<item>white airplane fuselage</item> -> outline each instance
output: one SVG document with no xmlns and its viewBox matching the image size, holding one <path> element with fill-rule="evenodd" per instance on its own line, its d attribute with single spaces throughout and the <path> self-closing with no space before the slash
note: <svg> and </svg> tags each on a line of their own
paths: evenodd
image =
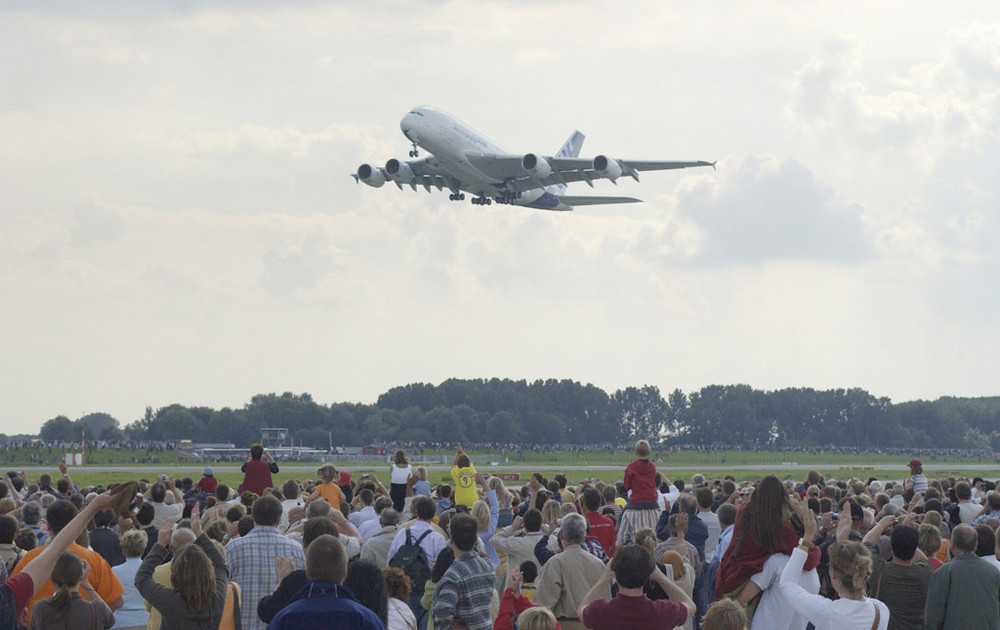
<svg viewBox="0 0 1000 630">
<path fill-rule="evenodd" d="M 462 182 L 457 189 L 476 195 L 491 197 L 503 192 L 503 183 L 490 178 L 472 165 L 466 157 L 467 152 L 504 155 L 507 151 L 469 126 L 447 113 L 432 107 L 421 106 L 413 109 L 402 118 L 400 125 L 402 132 L 411 142 L 430 153 L 440 162 L 443 167 Z M 545 189 L 524 191 L 513 204 L 555 210 L 571 210 L 572 208 L 561 203 L 555 195 Z"/>
</svg>

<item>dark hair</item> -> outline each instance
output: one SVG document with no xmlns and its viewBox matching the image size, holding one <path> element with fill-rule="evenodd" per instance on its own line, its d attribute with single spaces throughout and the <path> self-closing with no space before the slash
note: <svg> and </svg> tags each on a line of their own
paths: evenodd
<svg viewBox="0 0 1000 630">
<path fill-rule="evenodd" d="M 438 488 L 438 493 L 441 499 L 446 499 L 450 498 L 451 494 L 451 487 L 447 484 L 441 484 Z"/>
<path fill-rule="evenodd" d="M 432 568 L 429 580 L 436 583 L 438 583 L 454 561 L 454 552 L 450 545 L 440 551 Z"/>
<path fill-rule="evenodd" d="M 245 516 L 245 511 L 238 506 L 235 505 L 227 509 L 225 516 L 226 516 L 226 520 L 230 522 L 230 523 L 237 522 Z"/>
<path fill-rule="evenodd" d="M 976 548 L 976 555 L 982 557 L 987 557 L 995 555 L 996 547 L 995 532 L 987 524 L 981 524 L 974 527 L 978 538 Z"/>
<path fill-rule="evenodd" d="M 64 478 L 60 478 L 57 482 L 56 487 L 57 491 L 61 494 L 66 494 L 71 488 L 69 480 Z"/>
<path fill-rule="evenodd" d="M 808 509 L 815 513 L 820 513 L 821 509 L 820 500 L 816 497 L 809 497 L 807 500 L 807 505 Z"/>
<path fill-rule="evenodd" d="M 524 583 L 533 583 L 537 579 L 538 571 L 538 567 L 534 562 L 527 560 L 520 564 L 519 568 L 522 574 Z"/>
<path fill-rule="evenodd" d="M 654 562 L 648 551 L 639 545 L 629 544 L 619 548 L 612 559 L 610 565 L 615 574 L 615 579 L 622 588 L 638 588 L 643 586 L 647 583 L 655 568 Z"/>
<path fill-rule="evenodd" d="M 56 589 L 50 600 L 52 607 L 59 617 L 67 613 L 73 600 L 73 594 L 83 575 L 83 568 L 81 560 L 77 554 L 71 551 L 65 551 L 57 560 L 51 572 L 51 580 Z"/>
<path fill-rule="evenodd" d="M 565 474 L 561 473 L 556 473 L 553 478 L 558 484 L 560 490 L 565 489 L 568 483 L 568 480 Z"/>
<path fill-rule="evenodd" d="M 904 523 L 894 525 L 890 538 L 892 552 L 894 557 L 904 561 L 910 561 L 914 557 L 919 541 L 919 535 L 917 530 L 913 527 Z"/>
<path fill-rule="evenodd" d="M 255 442 L 250 448 L 250 455 L 253 460 L 261 460 L 263 453 L 263 448 L 261 444 Z"/>
<path fill-rule="evenodd" d="M 374 498 L 374 494 L 372 490 L 368 488 L 363 488 L 358 494 L 359 497 L 364 505 L 372 505 Z"/>
<path fill-rule="evenodd" d="M 356 560 L 348 565 L 347 574 L 343 584 L 352 591 L 359 602 L 377 615 L 384 625 L 388 625 L 388 596 L 383 571 L 370 561 Z"/>
<path fill-rule="evenodd" d="M 286 498 L 289 500 L 297 498 L 299 494 L 299 487 L 297 482 L 292 479 L 288 479 L 282 486 L 282 491 Z"/>
<path fill-rule="evenodd" d="M 463 552 L 468 552 L 475 549 L 478 538 L 478 524 L 475 518 L 467 514 L 458 514 L 450 521 L 450 528 L 451 540 L 458 549 Z"/>
<path fill-rule="evenodd" d="M 939 514 L 943 514 L 944 509 L 942 504 L 940 500 L 936 498 L 931 499 L 927 499 L 924 505 L 925 509 L 925 513 L 931 511 L 935 511 L 939 513 Z"/>
<path fill-rule="evenodd" d="M 150 497 L 151 501 L 158 503 L 162 503 L 165 499 L 166 491 L 166 486 L 162 483 L 159 482 L 154 484 L 151 489 Z"/>
<path fill-rule="evenodd" d="M 463 453 L 458 456 L 456 463 L 457 467 L 462 468 L 466 468 L 471 466 L 471 459 L 465 454 Z"/>
<path fill-rule="evenodd" d="M 115 515 L 113 509 L 107 508 L 97 512 L 93 518 L 95 527 L 108 527 L 112 526 L 115 520 Z"/>
<path fill-rule="evenodd" d="M 240 538 L 246 535 L 253 529 L 255 524 L 253 518 L 250 516 L 244 516 L 239 519 L 237 526 Z"/>
<path fill-rule="evenodd" d="M 37 535 L 31 528 L 23 528 L 18 530 L 14 538 L 14 544 L 22 550 L 27 551 L 34 549 L 37 545 Z"/>
<path fill-rule="evenodd" d="M 582 503 L 586 512 L 595 512 L 600 508 L 602 500 L 601 493 L 594 488 L 588 488 L 583 494 L 582 499 Z"/>
<path fill-rule="evenodd" d="M 306 520 L 302 530 L 302 544 L 304 548 L 308 548 L 312 541 L 323 535 L 331 535 L 339 538 L 339 531 L 333 521 L 325 517 L 314 517 Z"/>
<path fill-rule="evenodd" d="M 36 525 L 40 522 L 41 516 L 41 510 L 39 504 L 36 502 L 25 502 L 22 508 L 21 515 L 23 520 L 26 525 Z"/>
<path fill-rule="evenodd" d="M 704 509 L 711 508 L 714 501 L 714 494 L 711 489 L 705 487 L 701 487 L 695 490 L 695 496 L 699 507 Z"/>
<path fill-rule="evenodd" d="M 64 500 L 57 500 L 46 510 L 46 518 L 50 531 L 53 535 L 57 534 L 77 515 L 77 508 L 70 501 Z"/>
<path fill-rule="evenodd" d="M 374 507 L 376 514 L 380 514 L 384 509 L 393 507 L 393 503 L 391 498 L 384 496 L 380 496 L 375 500 Z"/>
<path fill-rule="evenodd" d="M 266 526 L 277 526 L 280 521 L 282 513 L 282 504 L 276 499 L 269 496 L 265 496 L 258 499 L 253 503 L 252 510 L 252 514 L 255 524 Z"/>
<path fill-rule="evenodd" d="M 523 518 L 523 523 L 525 531 L 529 533 L 532 533 L 540 531 L 542 523 L 542 516 L 540 511 L 535 508 L 530 508 L 525 514 Z"/>
<path fill-rule="evenodd" d="M 0 515 L 0 544 L 11 544 L 18 531 L 18 523 L 15 518 L 8 514 Z"/>
<path fill-rule="evenodd" d="M 149 503 L 143 503 L 138 510 L 136 515 L 139 525 L 147 528 L 152 522 L 155 517 L 155 508 Z"/>
<path fill-rule="evenodd" d="M 421 494 L 420 496 L 414 497 L 412 501 L 412 507 L 418 519 L 426 521 L 432 520 L 436 513 L 436 507 L 434 501 L 429 497 Z"/>
<path fill-rule="evenodd" d="M 955 493 L 956 497 L 960 500 L 969 500 L 971 497 L 971 485 L 967 482 L 962 481 L 957 483 L 955 487 Z"/>
<path fill-rule="evenodd" d="M 789 519 L 791 508 L 786 487 L 776 475 L 766 475 L 754 490 L 744 508 L 741 520 L 741 534 L 748 537 L 762 552 L 773 553 L 781 552 L 783 548 L 782 539 L 783 523 Z"/>
<path fill-rule="evenodd" d="M 216 498 L 220 501 L 228 501 L 231 489 L 228 485 L 224 484 L 218 484 L 216 487 L 215 494 Z"/>
</svg>

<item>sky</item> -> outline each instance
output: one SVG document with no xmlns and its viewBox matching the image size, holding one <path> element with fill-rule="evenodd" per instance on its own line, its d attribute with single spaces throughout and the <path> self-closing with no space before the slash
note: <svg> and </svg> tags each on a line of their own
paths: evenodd
<svg viewBox="0 0 1000 630">
<path fill-rule="evenodd" d="M 3 334 L 0 386 L 0 433 L 33 432 L 49 418 L 107 411 L 125 425 L 166 404 L 239 408 L 259 393 L 308 392 L 320 403 L 371 402 L 393 386 L 452 378 L 573 379 L 612 391 L 632 385 L 690 392 L 712 384 L 744 383 L 760 389 L 860 387 L 894 401 L 997 394 L 995 364 L 1000 353 L 1000 225 L 1000 4 L 984 2 L 739 3 L 544 1 L 209 2 L 3 2 L 0 11 L 0 320 Z M 575 128 L 586 134 L 582 156 L 604 153 L 618 158 L 719 161 L 713 169 L 644 173 L 640 181 L 596 182 L 596 194 L 639 196 L 644 204 L 582 207 L 568 214 L 449 201 L 446 193 L 366 187 L 349 177 L 360 165 L 408 155 L 398 120 L 416 104 L 442 108 L 514 153 L 554 154 Z M 568 193 L 592 194 L 583 183 Z"/>
</svg>

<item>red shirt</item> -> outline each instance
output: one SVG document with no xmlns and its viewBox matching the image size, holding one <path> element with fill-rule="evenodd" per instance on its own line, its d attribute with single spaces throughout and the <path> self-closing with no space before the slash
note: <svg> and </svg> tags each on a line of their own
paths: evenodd
<svg viewBox="0 0 1000 630">
<path fill-rule="evenodd" d="M 583 514 L 590 526 L 589 535 L 594 538 L 599 542 L 609 557 L 613 557 L 615 553 L 616 537 L 615 526 L 613 521 L 597 512 L 590 512 Z"/>
<path fill-rule="evenodd" d="M 243 465 L 244 478 L 242 486 L 242 491 L 249 491 L 255 493 L 260 496 L 266 488 L 273 487 L 271 472 L 278 467 L 262 460 L 253 460 L 251 459 Z"/>
<path fill-rule="evenodd" d="M 217 479 L 213 476 L 202 476 L 204 477 L 197 482 L 196 487 L 205 492 L 211 494 L 215 493 L 217 486 Z"/>
<path fill-rule="evenodd" d="M 592 602 L 584 609 L 582 620 L 585 626 L 594 630 L 628 628 L 660 629 L 670 630 L 685 623 L 688 617 L 687 608 L 681 603 L 668 600 L 650 600 L 645 596 L 627 596 L 619 593 L 613 600 L 598 599 Z"/>
<path fill-rule="evenodd" d="M 632 505 L 645 503 L 658 502 L 659 494 L 654 482 L 656 470 L 655 465 L 647 459 L 636 459 L 626 468 L 624 476 L 624 484 L 626 489 L 631 491 L 628 502 Z"/>
</svg>

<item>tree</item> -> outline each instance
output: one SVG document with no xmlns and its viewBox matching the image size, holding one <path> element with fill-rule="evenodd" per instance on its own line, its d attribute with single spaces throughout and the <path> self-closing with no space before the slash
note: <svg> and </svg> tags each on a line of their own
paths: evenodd
<svg viewBox="0 0 1000 630">
<path fill-rule="evenodd" d="M 656 441 L 660 439 L 669 416 L 669 409 L 657 387 L 648 385 L 640 389 L 632 387 L 617 391 L 611 398 L 609 416 L 616 429 L 611 435 L 617 435 L 618 441 L 623 442 L 641 439 Z"/>
<path fill-rule="evenodd" d="M 60 415 L 45 422 L 42 426 L 39 433 L 40 439 L 46 442 L 72 442 L 81 440 L 81 435 L 75 423 L 65 416 Z"/>
</svg>

